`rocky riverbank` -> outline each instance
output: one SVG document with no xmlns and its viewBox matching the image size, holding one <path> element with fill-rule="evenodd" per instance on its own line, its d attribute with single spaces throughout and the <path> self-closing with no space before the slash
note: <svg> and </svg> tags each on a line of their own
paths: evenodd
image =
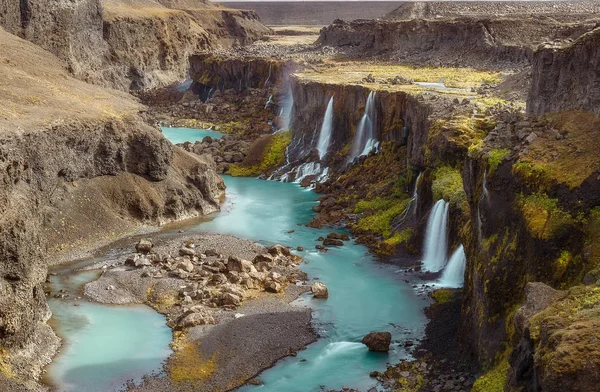
<svg viewBox="0 0 600 392">
<path fill-rule="evenodd" d="M 92 300 L 108 304 L 146 303 L 167 316 L 167 323 L 174 331 L 174 352 L 165 367 L 167 377 L 148 378 L 142 386 L 130 388 L 137 391 L 182 390 L 189 387 L 210 391 L 230 389 L 243 384 L 284 356 L 293 355 L 317 338 L 311 327 L 311 312 L 309 308 L 289 304 L 308 289 L 306 275 L 296 268 L 303 259 L 290 253 L 289 249 L 278 245 L 267 249 L 252 242 L 225 235 L 202 234 L 158 240 L 156 245 L 144 240 L 137 244 L 136 252 L 109 263 L 102 263 L 89 267 L 104 269 L 101 278 L 85 285 L 85 295 Z"/>
</svg>

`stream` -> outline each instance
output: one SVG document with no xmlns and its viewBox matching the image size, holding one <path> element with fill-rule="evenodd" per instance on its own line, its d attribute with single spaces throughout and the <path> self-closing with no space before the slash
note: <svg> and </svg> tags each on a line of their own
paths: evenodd
<svg viewBox="0 0 600 392">
<path fill-rule="evenodd" d="M 423 336 L 426 319 L 422 309 L 430 303 L 425 296 L 419 296 L 399 266 L 381 263 L 370 255 L 366 247 L 348 241 L 344 247 L 330 248 L 326 254 L 315 250 L 316 239 L 329 233 L 331 229 L 315 229 L 304 226 L 315 215 L 311 208 L 317 204 L 317 194 L 296 184 L 225 176 L 227 197 L 221 212 L 211 220 L 192 227 L 186 226 L 186 231 L 211 232 L 230 234 L 268 245 L 278 243 L 295 248 L 301 245 L 305 250 L 297 253 L 306 259 L 301 267 L 311 279 L 317 278 L 328 286 L 330 295 L 328 300 L 317 300 L 307 293 L 296 301 L 312 308 L 314 325 L 321 338 L 295 357 L 288 357 L 260 375 L 265 385 L 242 387 L 242 391 L 257 389 L 261 391 L 318 391 L 322 385 L 329 389 L 347 386 L 366 391 L 377 383 L 368 373 L 374 370 L 384 371 L 387 363 L 396 363 L 410 355 L 404 348 L 405 340 L 417 340 Z M 128 378 L 138 382 L 143 374 L 160 372 L 161 362 L 168 357 L 171 332 L 162 316 L 146 306 L 107 306 L 80 300 L 51 298 L 49 302 L 53 315 L 52 326 L 67 341 L 62 352 L 49 367 L 49 381 L 63 391 L 116 391 Z M 68 287 L 71 294 L 79 292 L 84 283 L 96 279 L 98 271 L 74 272 L 98 259 L 55 269 L 51 281 L 52 292 Z M 360 341 L 365 334 L 374 331 L 388 331 L 392 333 L 392 346 L 389 354 L 371 353 Z M 182 134 L 171 128 L 174 133 L 164 133 L 169 139 L 179 141 Z"/>
</svg>

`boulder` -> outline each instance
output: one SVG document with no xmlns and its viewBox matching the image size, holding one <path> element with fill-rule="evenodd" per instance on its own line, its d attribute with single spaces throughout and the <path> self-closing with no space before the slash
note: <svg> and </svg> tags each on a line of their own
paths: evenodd
<svg viewBox="0 0 600 392">
<path fill-rule="evenodd" d="M 182 260 L 177 266 L 177 268 L 187 272 L 191 272 L 194 270 L 194 266 L 193 263 L 189 260 Z"/>
<path fill-rule="evenodd" d="M 285 256 L 290 256 L 291 254 L 290 250 L 286 247 L 281 245 L 275 245 L 271 247 L 268 250 L 271 255 L 276 256 L 282 255 Z"/>
<path fill-rule="evenodd" d="M 188 328 L 200 325 L 214 324 L 215 322 L 213 317 L 209 314 L 203 311 L 199 312 L 192 311 L 194 312 L 188 311 L 182 316 L 178 322 L 178 326 L 181 328 Z"/>
<path fill-rule="evenodd" d="M 256 264 L 261 263 L 261 262 L 273 264 L 275 262 L 275 258 L 273 255 L 269 254 L 259 254 L 253 259 L 253 263 Z"/>
<path fill-rule="evenodd" d="M 326 238 L 323 242 L 323 245 L 326 246 L 343 246 L 344 244 L 345 243 L 341 240 L 337 239 Z"/>
<path fill-rule="evenodd" d="M 280 283 L 274 281 L 270 281 L 265 284 L 265 290 L 268 292 L 274 293 L 278 293 L 281 292 L 282 287 Z"/>
<path fill-rule="evenodd" d="M 363 336 L 362 343 L 366 345 L 369 349 L 369 351 L 380 352 L 388 352 L 391 341 L 391 333 L 387 332 L 373 332 Z"/>
<path fill-rule="evenodd" d="M 249 261 L 241 259 L 235 256 L 230 256 L 228 260 L 227 267 L 229 271 L 234 271 L 239 273 L 244 272 L 249 273 L 256 270 L 253 264 Z"/>
<path fill-rule="evenodd" d="M 140 253 L 146 254 L 150 252 L 153 247 L 153 243 L 146 239 L 142 239 L 137 243 L 135 247 L 137 252 Z"/>
<path fill-rule="evenodd" d="M 328 289 L 326 285 L 320 282 L 316 282 L 311 285 L 311 291 L 316 298 L 327 299 L 328 297 Z"/>
<path fill-rule="evenodd" d="M 192 257 L 196 255 L 196 253 L 194 249 L 187 247 L 183 246 L 185 247 L 180 248 L 179 251 L 179 255 L 182 256 L 188 256 Z"/>
</svg>

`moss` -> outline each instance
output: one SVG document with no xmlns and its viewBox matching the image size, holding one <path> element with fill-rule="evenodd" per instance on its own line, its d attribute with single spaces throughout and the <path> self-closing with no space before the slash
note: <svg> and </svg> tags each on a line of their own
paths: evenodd
<svg viewBox="0 0 600 392">
<path fill-rule="evenodd" d="M 508 360 L 508 355 L 505 355 L 495 367 L 477 379 L 472 388 L 471 392 L 503 392 L 507 379 L 507 373 L 510 367 Z"/>
<path fill-rule="evenodd" d="M 547 190 L 553 185 L 553 175 L 545 165 L 533 162 L 525 161 L 518 161 L 512 168 L 513 173 L 518 175 L 531 187 L 542 191 Z"/>
<path fill-rule="evenodd" d="M 434 173 L 434 179 L 432 185 L 432 190 L 435 200 L 443 199 L 455 206 L 462 207 L 466 202 L 466 194 L 464 190 L 461 173 L 459 169 L 447 166 L 443 166 L 436 169 Z"/>
<path fill-rule="evenodd" d="M 292 139 L 292 131 L 288 131 L 273 135 L 260 156 L 259 161 L 251 165 L 239 164 L 230 165 L 228 172 L 231 176 L 251 177 L 270 172 L 280 166 L 285 162 L 285 156 L 287 147 Z"/>
<path fill-rule="evenodd" d="M 569 266 L 572 261 L 573 257 L 570 251 L 564 250 L 556 260 L 553 264 L 554 276 L 554 280 L 561 280 L 563 277 Z"/>
<path fill-rule="evenodd" d="M 527 225 L 528 230 L 533 237 L 546 240 L 551 239 L 566 233 L 572 227 L 575 222 L 571 215 L 561 209 L 558 205 L 558 199 L 551 199 L 546 193 L 537 193 L 524 197 L 522 194 L 519 198 L 522 213 Z"/>
<path fill-rule="evenodd" d="M 170 379 L 177 383 L 190 383 L 205 380 L 212 375 L 215 369 L 215 363 L 214 358 L 206 359 L 202 357 L 199 347 L 199 343 L 189 341 L 182 334 L 175 339 L 174 347 L 175 353 L 167 365 L 167 369 Z"/>
<path fill-rule="evenodd" d="M 410 241 L 414 235 L 415 231 L 411 228 L 406 228 L 408 229 L 405 229 L 400 232 L 393 235 L 389 238 L 383 241 L 383 245 L 394 247 L 399 245 L 403 243 L 406 243 Z"/>
<path fill-rule="evenodd" d="M 243 120 L 239 121 L 231 121 L 227 123 L 221 124 L 216 127 L 217 131 L 228 134 L 236 134 L 241 135 L 245 134 L 249 126 L 248 121 Z"/>
<path fill-rule="evenodd" d="M 453 301 L 456 297 L 457 292 L 456 290 L 448 289 L 440 289 L 433 291 L 431 294 L 432 298 L 439 304 L 444 304 Z"/>
<path fill-rule="evenodd" d="M 585 232 L 584 253 L 586 256 L 586 260 L 591 269 L 600 267 L 600 207 L 596 207 L 591 210 L 585 225 Z"/>
<path fill-rule="evenodd" d="M 381 199 L 362 203 L 364 208 L 366 204 L 377 208 L 373 210 L 371 214 L 360 218 L 356 225 L 356 228 L 381 235 L 385 239 L 389 239 L 393 234 L 391 223 L 393 219 L 404 211 L 410 200 L 409 198 L 401 199 L 393 198 L 391 199 Z"/>
<path fill-rule="evenodd" d="M 489 170 L 489 174 L 492 175 L 500 164 L 506 157 L 510 155 L 510 150 L 506 149 L 492 149 L 489 154 L 488 160 Z"/>
</svg>

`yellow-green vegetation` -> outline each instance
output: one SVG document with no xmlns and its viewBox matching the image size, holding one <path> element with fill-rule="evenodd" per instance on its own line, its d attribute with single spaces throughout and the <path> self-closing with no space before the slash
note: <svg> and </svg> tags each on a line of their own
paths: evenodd
<svg viewBox="0 0 600 392">
<path fill-rule="evenodd" d="M 542 164 L 522 160 L 513 165 L 512 170 L 514 174 L 518 174 L 531 188 L 542 191 L 550 189 L 553 183 L 553 176 L 549 171 L 548 167 Z"/>
<path fill-rule="evenodd" d="M 507 354 L 494 368 L 477 379 L 472 388 L 471 392 L 504 392 L 504 387 L 507 380 L 507 373 L 510 367 Z"/>
<path fill-rule="evenodd" d="M 421 388 L 425 386 L 426 382 L 423 376 L 423 371 L 418 362 L 401 361 L 398 365 L 388 367 L 384 374 L 384 378 L 390 380 L 394 380 L 392 387 L 395 392 L 418 392 Z M 409 376 L 405 376 L 407 372 Z"/>
<path fill-rule="evenodd" d="M 564 275 L 573 258 L 572 254 L 568 250 L 564 250 L 556 260 L 553 264 L 554 276 L 554 280 L 560 280 Z"/>
<path fill-rule="evenodd" d="M 432 298 L 439 304 L 444 304 L 452 301 L 456 298 L 457 292 L 456 290 L 450 289 L 440 289 L 433 291 L 431 294 Z"/>
<path fill-rule="evenodd" d="M 410 227 L 399 232 L 384 240 L 383 243 L 384 246 L 393 248 L 401 244 L 405 244 L 409 242 L 412 238 L 414 234 L 414 230 Z"/>
<path fill-rule="evenodd" d="M 483 140 L 491 129 L 496 126 L 496 122 L 494 118 L 490 116 L 477 116 L 457 115 L 451 118 L 438 120 L 429 128 L 428 141 L 425 147 L 425 157 L 429 160 L 435 159 L 437 154 L 434 154 L 437 145 L 446 145 L 440 140 L 446 140 L 454 145 L 459 149 L 464 149 L 468 151 L 469 156 L 474 157 L 478 156 L 483 146 Z"/>
<path fill-rule="evenodd" d="M 489 169 L 489 174 L 492 175 L 500 164 L 506 157 L 510 155 L 510 150 L 506 149 L 492 149 L 489 153 L 488 161 Z"/>
<path fill-rule="evenodd" d="M 200 350 L 199 343 L 190 341 L 182 334 L 176 336 L 173 345 L 175 353 L 168 362 L 167 369 L 170 379 L 177 383 L 191 383 L 204 380 L 211 376 L 215 369 L 215 363 L 214 358 L 209 359 L 203 358 Z"/>
<path fill-rule="evenodd" d="M 525 197 L 522 194 L 519 198 L 522 214 L 525 219 L 529 233 L 536 238 L 546 240 L 551 239 L 561 234 L 563 234 L 571 228 L 575 221 L 569 213 L 561 209 L 558 205 L 558 199 L 551 199 L 546 193 L 536 193 Z"/>
<path fill-rule="evenodd" d="M 398 76 L 418 82 L 444 83 L 446 87 L 459 88 L 468 88 L 481 86 L 483 83 L 496 84 L 500 82 L 502 78 L 501 74 L 496 71 L 478 70 L 471 68 L 433 67 L 416 67 L 401 65 L 353 62 L 338 63 L 330 62 L 316 72 L 310 70 L 297 74 L 301 78 L 339 84 L 348 84 L 357 83 L 370 74 L 377 79 L 386 79 Z"/>
<path fill-rule="evenodd" d="M 553 135 L 546 137 L 538 137 L 529 147 L 528 152 L 522 161 L 530 163 L 539 171 L 543 168 L 546 177 L 567 185 L 572 189 L 580 186 L 582 182 L 600 169 L 600 161 L 597 156 L 600 149 L 600 140 L 597 136 L 600 132 L 600 119 L 589 113 L 577 112 L 563 112 L 546 116 L 548 126 L 558 131 L 565 139 L 557 141 Z"/>
<path fill-rule="evenodd" d="M 287 131 L 272 135 L 268 135 L 262 140 L 257 141 L 258 145 L 255 149 L 263 151 L 256 151 L 256 157 L 252 157 L 254 148 L 252 146 L 250 150 L 251 154 L 249 154 L 254 161 L 245 161 L 240 164 L 234 164 L 229 167 L 228 173 L 233 176 L 243 176 L 250 177 L 257 176 L 263 173 L 267 173 L 282 165 L 285 161 L 285 157 L 286 149 L 292 139 L 292 131 Z"/>
<path fill-rule="evenodd" d="M 518 102 L 508 101 L 502 98 L 496 97 L 477 97 L 471 101 L 476 104 L 480 110 L 484 111 L 492 107 L 504 106 L 508 106 L 516 108 L 525 109 L 527 103 L 523 102 Z"/>
<path fill-rule="evenodd" d="M 242 120 L 238 121 L 231 121 L 227 123 L 221 124 L 216 127 L 217 131 L 228 134 L 237 134 L 241 135 L 245 134 L 246 130 L 248 129 L 249 125 L 247 120 Z"/>
<path fill-rule="evenodd" d="M 371 213 L 360 218 L 356 225 L 358 229 L 371 232 L 382 236 L 384 240 L 392 238 L 393 232 L 391 223 L 394 218 L 405 210 L 410 200 L 407 198 L 390 198 L 388 199 L 379 198 L 369 201 L 360 201 L 357 205 L 355 212 L 359 213 L 368 211 Z"/>
<path fill-rule="evenodd" d="M 459 207 L 464 210 L 468 211 L 468 207 L 461 174 L 459 169 L 447 166 L 437 167 L 434 173 L 434 178 L 432 184 L 432 191 L 435 200 L 443 199 L 455 206 Z"/>
<path fill-rule="evenodd" d="M 7 361 L 8 355 L 5 349 L 4 348 L 0 348 L 0 374 L 2 374 L 6 377 L 11 378 L 13 378 L 15 375 L 10 364 Z"/>
</svg>

